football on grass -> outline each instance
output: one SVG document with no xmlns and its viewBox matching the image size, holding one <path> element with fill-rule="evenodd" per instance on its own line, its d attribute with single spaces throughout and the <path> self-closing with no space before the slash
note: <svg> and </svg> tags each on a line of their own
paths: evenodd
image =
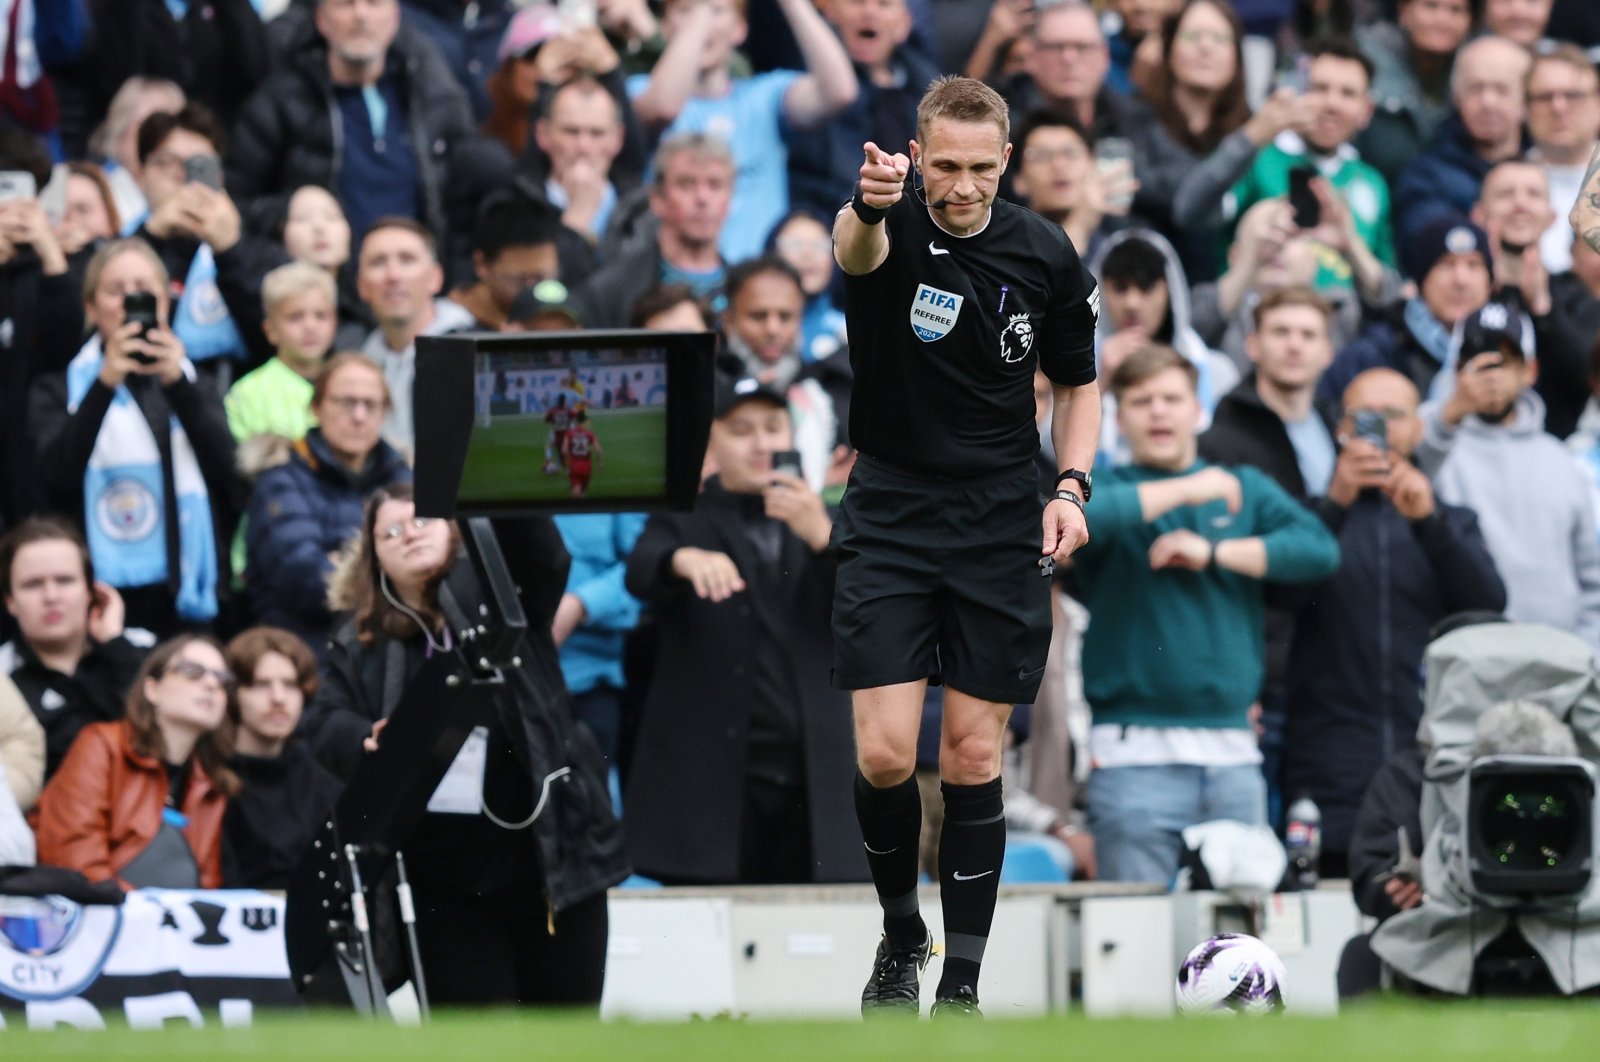
<svg viewBox="0 0 1600 1062">
<path fill-rule="evenodd" d="M 1261 940 L 1249 935 L 1228 933 L 1212 937 L 1194 948 L 1185 959 L 1178 972 L 1175 988 L 1177 1006 L 1181 1014 L 1257 1014 L 1281 1012 L 1285 1006 L 1285 971 L 1280 957 Z"/>
</svg>

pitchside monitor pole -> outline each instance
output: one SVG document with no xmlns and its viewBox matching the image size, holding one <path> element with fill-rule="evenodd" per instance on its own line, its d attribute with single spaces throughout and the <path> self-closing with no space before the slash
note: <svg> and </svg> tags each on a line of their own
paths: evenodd
<svg viewBox="0 0 1600 1062">
<path fill-rule="evenodd" d="M 623 330 L 512 333 L 476 333 L 418 338 L 414 392 L 416 510 L 424 516 L 499 516 L 572 511 L 687 511 L 694 506 L 712 414 L 716 334 Z M 556 443 L 563 424 L 575 427 L 579 410 L 598 450 L 581 491 Z"/>
</svg>

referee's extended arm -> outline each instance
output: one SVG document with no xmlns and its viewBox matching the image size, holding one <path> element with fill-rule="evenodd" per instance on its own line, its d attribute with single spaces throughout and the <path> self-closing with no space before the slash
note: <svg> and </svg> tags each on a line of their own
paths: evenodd
<svg viewBox="0 0 1600 1062">
<path fill-rule="evenodd" d="M 872 272 L 882 264 L 888 254 L 889 242 L 880 214 L 874 222 L 862 217 L 886 210 L 901 198 L 910 162 L 905 154 L 889 155 L 868 141 L 863 148 L 865 160 L 860 169 L 860 180 L 855 199 L 836 216 L 833 233 L 835 259 L 847 274 L 858 275 Z"/>
</svg>

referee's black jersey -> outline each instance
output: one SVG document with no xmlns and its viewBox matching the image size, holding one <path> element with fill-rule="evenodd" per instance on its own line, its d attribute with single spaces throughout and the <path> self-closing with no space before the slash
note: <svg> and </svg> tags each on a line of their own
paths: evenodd
<svg viewBox="0 0 1600 1062">
<path fill-rule="evenodd" d="M 851 443 L 865 454 L 922 474 L 963 478 L 1031 461 L 1039 445 L 1034 419 L 1033 376 L 1036 365 L 1057 385 L 1077 386 L 1095 379 L 1094 333 L 1098 304 L 1096 285 L 1062 228 L 1018 205 L 995 199 L 987 226 L 968 237 L 955 237 L 939 228 L 910 185 L 885 218 L 890 247 L 885 261 L 872 273 L 846 276 L 846 319 L 854 382 L 849 423 Z"/>
</svg>

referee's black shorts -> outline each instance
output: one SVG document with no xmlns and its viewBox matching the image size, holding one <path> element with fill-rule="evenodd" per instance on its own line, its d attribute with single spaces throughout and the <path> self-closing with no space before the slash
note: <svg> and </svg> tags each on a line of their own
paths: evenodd
<svg viewBox="0 0 1600 1062">
<path fill-rule="evenodd" d="M 1033 703 L 1041 683 L 1051 638 L 1050 582 L 1039 569 L 1042 507 L 1037 473 L 1031 463 L 973 479 L 953 481 L 920 476 L 862 455 L 855 464 L 833 533 L 839 564 L 832 623 L 835 647 L 834 683 L 841 689 L 865 689 L 928 678 L 971 696 L 999 703 Z"/>
</svg>

